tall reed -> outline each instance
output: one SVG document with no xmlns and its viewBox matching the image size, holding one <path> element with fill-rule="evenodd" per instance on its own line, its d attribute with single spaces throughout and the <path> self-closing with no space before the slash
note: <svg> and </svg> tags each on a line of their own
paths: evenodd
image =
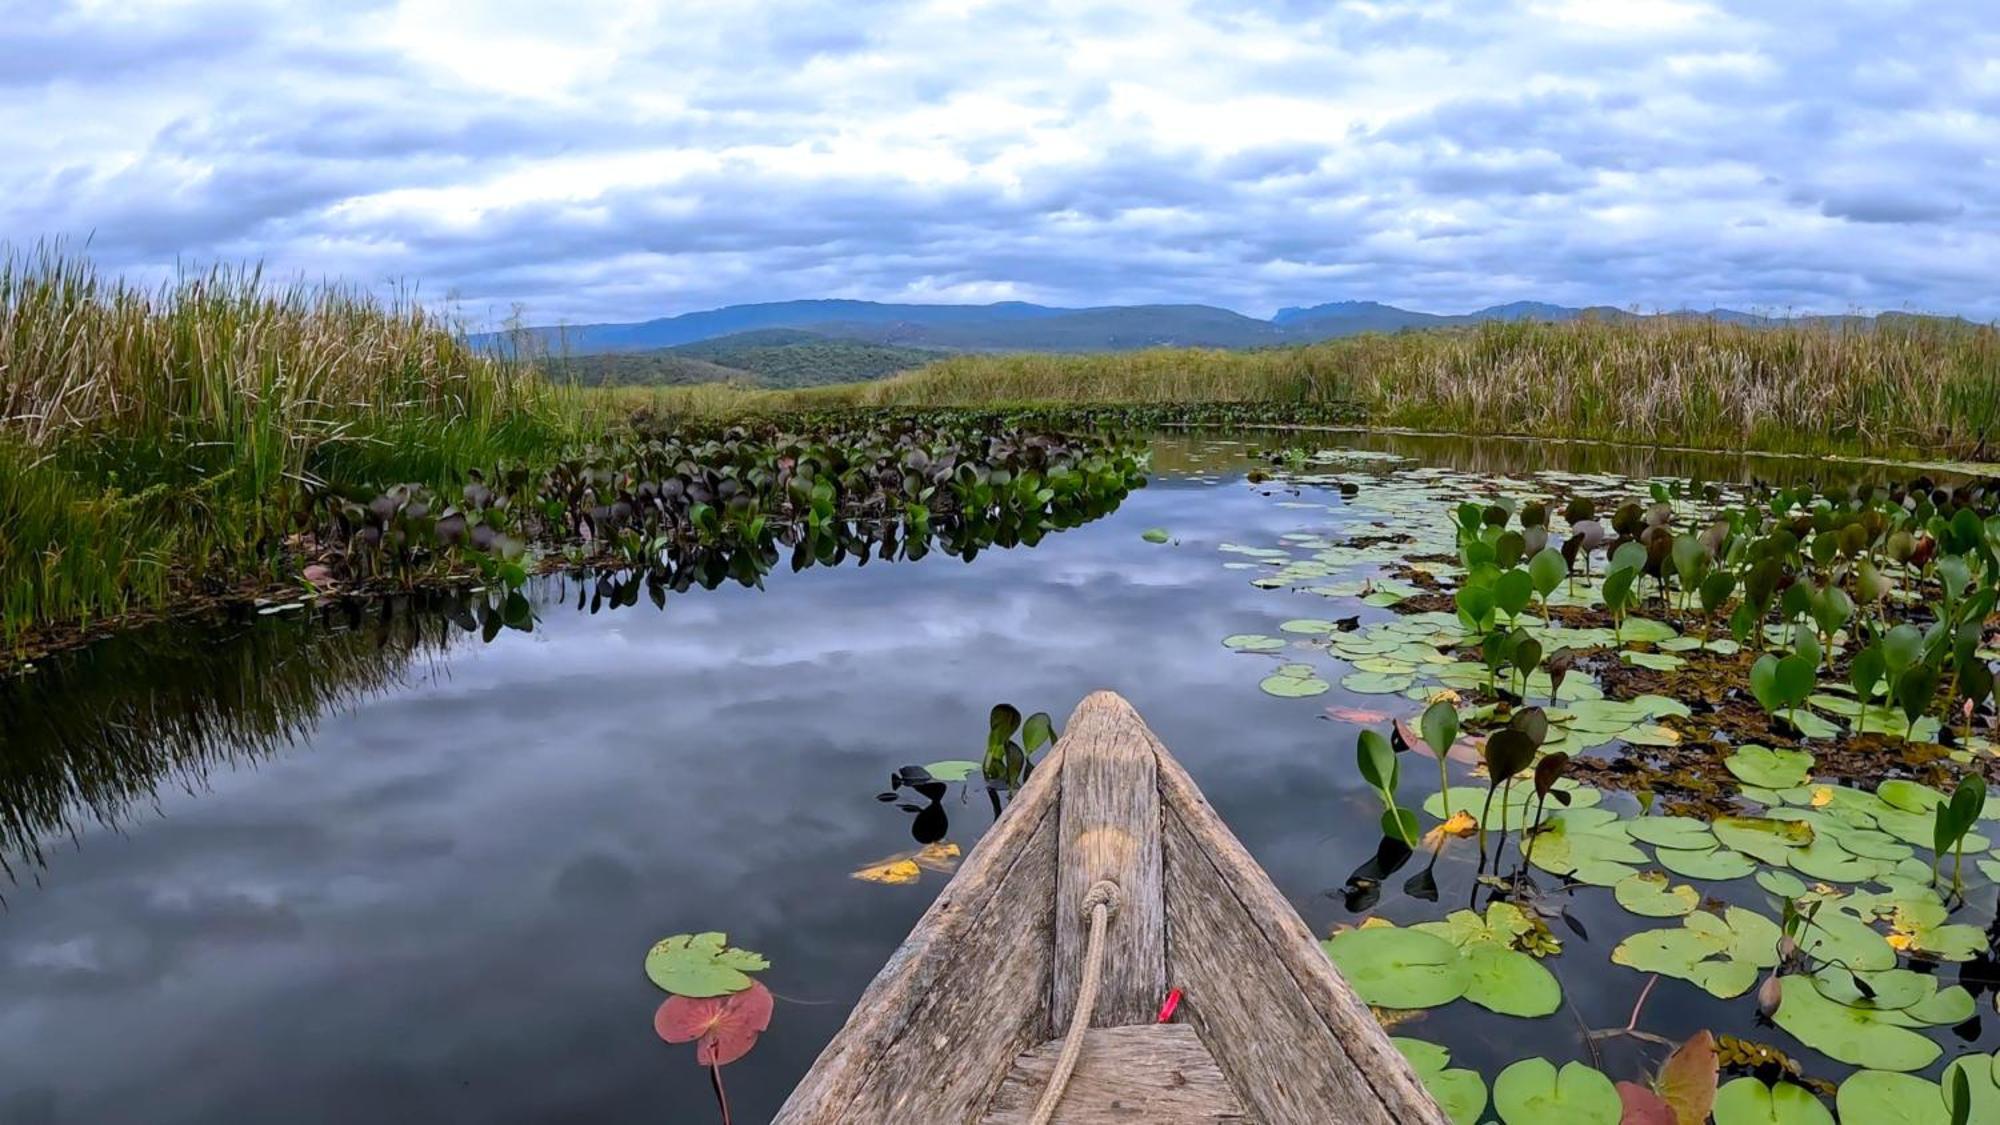
<svg viewBox="0 0 2000 1125">
<path fill-rule="evenodd" d="M 882 382 L 821 389 L 791 401 L 823 404 L 940 406 L 1035 402 L 1353 401 L 1377 424 L 1466 432 L 1605 439 L 1739 450 L 1913 452 L 1961 455 L 1983 454 L 2000 434 L 2000 333 L 1993 328 L 1916 317 L 1886 317 L 1874 323 L 1807 321 L 1767 328 L 1665 316 L 1641 319 L 1492 323 L 1466 329 L 1350 337 L 1301 347 L 1242 352 L 1176 349 L 1085 355 L 972 355 L 955 357 Z"/>
<path fill-rule="evenodd" d="M 149 290 L 101 273 L 90 260 L 59 245 L 0 251 L 0 525 L 0 629 L 13 638 L 31 622 L 78 620 L 163 604 L 193 581 L 227 581 L 279 563 L 301 489 L 319 485 L 374 486 L 408 480 L 448 486 L 473 468 L 533 455 L 573 436 L 581 416 L 570 395 L 547 388 L 528 367 L 474 351 L 452 325 L 412 299 L 380 300 L 340 285 L 271 282 L 256 268 L 216 267 Z"/>
</svg>

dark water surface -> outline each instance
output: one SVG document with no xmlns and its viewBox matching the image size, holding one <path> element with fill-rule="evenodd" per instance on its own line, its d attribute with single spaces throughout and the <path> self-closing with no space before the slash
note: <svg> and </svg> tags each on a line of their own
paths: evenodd
<svg viewBox="0 0 2000 1125">
<path fill-rule="evenodd" d="M 1353 524 L 1336 491 L 1312 492 L 1313 511 L 1244 484 L 1241 447 L 1163 439 L 1156 478 L 1112 516 L 1022 549 L 772 576 L 766 589 L 725 588 L 597 614 L 575 609 L 572 588 L 543 587 L 537 627 L 484 643 L 437 617 L 332 624 L 295 614 L 230 625 L 158 629 L 106 643 L 0 691 L 0 845 L 16 879 L 0 884 L 0 1122 L 713 1121 L 713 1095 L 690 1047 L 661 1044 L 649 1022 L 661 996 L 640 971 L 647 947 L 669 933 L 716 929 L 772 961 L 762 979 L 781 997 L 769 1033 L 726 1074 L 738 1122 L 766 1120 L 948 876 L 891 887 L 852 879 L 854 868 L 913 847 L 910 814 L 874 799 L 896 766 L 980 755 L 988 708 L 1001 701 L 1063 717 L 1088 690 L 1112 687 L 1133 701 L 1317 932 L 1351 919 L 1336 892 L 1376 842 L 1377 799 L 1352 772 L 1354 727 L 1325 717 L 1327 705 L 1385 706 L 1381 696 L 1274 700 L 1257 687 L 1266 665 L 1217 643 L 1333 607 L 1253 585 L 1214 548 Z M 1576 908 L 1593 932 L 1552 962 L 1574 1009 L 1528 1024 L 1456 1004 L 1400 1031 L 1451 1044 L 1456 1064 L 1493 1072 L 1524 1054 L 1587 1059 L 1579 1028 L 1623 1025 L 1643 978 L 1606 958 L 1634 922 L 1595 889 Z M 1673 1038 L 1705 1026 L 1751 1034 L 1749 1000 L 1724 1005 L 1679 982 L 1662 980 L 1647 1008 L 1649 1029 Z M 1549 466 L 1547 449 L 1401 441 L 1428 459 L 1505 472 Z M 984 798 L 952 791 L 948 839 L 968 849 L 992 819 Z M 1441 865 L 1447 906 L 1470 893 L 1468 864 Z M 1443 909 L 1405 900 L 1383 907 L 1397 921 L 1436 917 Z M 1624 455 L 1625 470 L 1687 472 L 1688 464 Z M 1603 1059 L 1614 1078 L 1640 1064 L 1615 1042 Z M 1157 525 L 1177 542 L 1153 546 L 1139 533 Z"/>
</svg>

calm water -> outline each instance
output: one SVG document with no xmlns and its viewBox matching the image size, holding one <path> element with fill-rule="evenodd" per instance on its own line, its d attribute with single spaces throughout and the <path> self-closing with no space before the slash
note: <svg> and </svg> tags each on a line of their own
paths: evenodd
<svg viewBox="0 0 2000 1125">
<path fill-rule="evenodd" d="M 717 928 L 773 962 L 762 978 L 781 998 L 769 1033 L 726 1077 L 739 1122 L 766 1120 L 947 877 L 890 887 L 853 880 L 854 868 L 913 847 L 910 814 L 874 799 L 896 766 L 980 755 L 988 708 L 1001 700 L 1062 717 L 1086 691 L 1107 686 L 1132 699 L 1316 931 L 1351 919 L 1338 891 L 1374 846 L 1377 801 L 1351 770 L 1354 727 L 1325 716 L 1327 706 L 1398 707 L 1400 696 L 1274 700 L 1257 687 L 1268 660 L 1227 651 L 1218 639 L 1333 609 L 1324 599 L 1253 587 L 1217 544 L 1274 545 L 1285 532 L 1335 532 L 1379 516 L 1346 509 L 1336 490 L 1297 497 L 1245 484 L 1243 447 L 1177 437 L 1161 441 L 1156 479 L 1112 516 L 1025 549 L 773 576 L 766 589 L 699 590 L 623 611 L 578 611 L 573 588 L 544 587 L 536 629 L 483 642 L 435 616 L 332 623 L 289 618 L 142 633 L 48 666 L 0 698 L 0 839 L 16 880 L 0 882 L 0 1122 L 714 1120 L 713 1094 L 689 1047 L 658 1042 L 649 1020 L 661 997 L 640 971 L 647 946 L 666 934 Z M 1400 1030 L 1451 1044 L 1456 1064 L 1492 1072 L 1527 1053 L 1586 1059 L 1580 1028 L 1623 1026 L 1643 978 L 1605 960 L 1612 943 L 1642 925 L 1592 889 L 1574 907 L 1590 932 L 1554 961 L 1571 1006 L 1530 1026 L 1457 1003 Z M 1481 472 L 1550 466 L 1738 477 L 1797 464 L 1698 463 L 1602 450 L 1398 441 L 1395 447 Z M 1705 1026 L 1753 1035 L 1749 1000 L 1723 1004 L 1665 979 L 1648 1002 L 1646 1028 L 1674 1039 Z M 946 800 L 951 840 L 968 849 L 992 819 L 988 806 L 955 790 Z M 1467 861 L 1440 865 L 1447 906 L 1471 893 Z M 1390 893 L 1381 910 L 1401 922 L 1442 912 Z M 1613 1078 L 1641 1064 L 1634 1044 L 1603 1047 Z M 1168 528 L 1176 543 L 1144 543 L 1148 527 Z"/>
</svg>

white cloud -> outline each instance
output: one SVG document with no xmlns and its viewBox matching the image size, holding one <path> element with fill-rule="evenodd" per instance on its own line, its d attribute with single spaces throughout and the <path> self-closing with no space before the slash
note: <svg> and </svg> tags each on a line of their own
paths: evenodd
<svg viewBox="0 0 2000 1125">
<path fill-rule="evenodd" d="M 1919 308 L 2000 317 L 1989 279 L 1999 259 L 2000 37 L 1983 0 L 1834 9 L 1802 0 L 1739 2 L 1168 0 L 843 0 L 683 0 L 671 5 L 400 0 L 371 7 L 191 0 L 169 4 L 90 4 L 13 13 L 0 67 L 0 239 L 87 238 L 107 266 L 154 278 L 183 260 L 262 258 L 277 272 L 418 281 L 484 320 L 522 302 L 540 320 L 638 319 L 737 301 L 832 295 L 926 300 L 1205 301 L 1263 314 L 1280 305 L 1365 297 L 1451 311 L 1518 297 L 1642 307 L 1727 304 L 1796 309 Z"/>
</svg>

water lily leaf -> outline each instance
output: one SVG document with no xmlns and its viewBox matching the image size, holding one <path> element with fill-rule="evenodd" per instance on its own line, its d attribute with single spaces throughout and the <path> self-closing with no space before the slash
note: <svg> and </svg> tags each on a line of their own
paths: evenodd
<svg viewBox="0 0 2000 1125">
<path fill-rule="evenodd" d="M 1169 534 L 1165 528 L 1151 528 L 1142 532 L 1141 538 L 1148 543 L 1163 544 L 1169 541 Z"/>
<path fill-rule="evenodd" d="M 693 998 L 719 997 L 748 989 L 754 982 L 745 974 L 768 969 L 769 963 L 761 954 L 728 946 L 726 934 L 719 932 L 704 932 L 695 934 L 678 934 L 661 940 L 649 950 L 645 962 L 646 975 L 660 988 L 676 995 Z"/>
<path fill-rule="evenodd" d="M 955 782 L 965 781 L 982 770 L 982 763 L 968 760 L 948 760 L 930 763 L 923 767 L 933 778 L 940 781 Z"/>
<path fill-rule="evenodd" d="M 1361 999 L 1368 1004 L 1391 1009 L 1420 1009 L 1446 1004 L 1464 994 L 1471 974 L 1457 947 L 1440 937 L 1414 929 L 1385 926 L 1344 931 L 1321 944 Z"/>
<path fill-rule="evenodd" d="M 1281 665 L 1276 671 L 1262 680 L 1259 687 L 1268 694 L 1283 698 L 1298 698 L 1318 695 L 1330 691 L 1330 684 L 1316 675 L 1312 666 L 1307 664 L 1294 663 Z"/>
<path fill-rule="evenodd" d="M 1788 857 L 1793 869 L 1805 876 L 1821 881 L 1851 883 L 1862 882 L 1875 878 L 1882 870 L 1883 861 L 1855 856 L 1839 846 L 1833 838 L 1817 837 L 1807 848 L 1794 850 Z"/>
<path fill-rule="evenodd" d="M 1848 914 L 1823 910 L 1796 937 L 1801 950 L 1817 960 L 1838 960 L 1851 970 L 1869 972 L 1894 968 L 1897 962 L 1896 953 L 1883 935 Z"/>
<path fill-rule="evenodd" d="M 1491 943 L 1480 942 L 1467 945 L 1462 951 L 1468 975 L 1463 998 L 1499 1014 L 1530 1018 L 1552 1014 L 1561 1004 L 1561 989 L 1554 976 L 1530 954 Z"/>
<path fill-rule="evenodd" d="M 1711 850 L 1717 846 L 1717 841 L 1705 822 L 1691 817 L 1677 816 L 1647 816 L 1637 818 L 1627 823 L 1626 830 L 1633 839 L 1663 848 L 1690 850 Z"/>
<path fill-rule="evenodd" d="M 1693 911 L 1700 901 L 1700 895 L 1693 887 L 1685 884 L 1670 885 L 1666 875 L 1659 872 L 1641 872 L 1621 880 L 1614 888 L 1614 896 L 1619 904 L 1632 913 L 1647 917 L 1681 917 Z"/>
<path fill-rule="evenodd" d="M 1836 1108 L 1842 1121 L 1888 1125 L 1950 1125 L 1950 1114 L 1945 1106 L 1943 1092 L 1938 1085 L 1911 1075 L 1879 1070 L 1862 1070 L 1850 1076 L 1841 1084 L 1836 1097 Z"/>
<path fill-rule="evenodd" d="M 1713 881 L 1728 881 L 1749 875 L 1756 870 L 1756 863 L 1748 857 L 1729 849 L 1716 848 L 1702 851 L 1682 849 L 1660 848 L 1655 851 L 1655 860 L 1668 871 L 1689 878 Z"/>
<path fill-rule="evenodd" d="M 1619 1125 L 1623 1104 L 1611 1080 L 1586 1064 L 1571 1061 L 1559 1070 L 1548 1059 L 1534 1058 L 1518 1061 L 1502 1071 L 1492 1086 L 1493 1105 L 1506 1125 Z"/>
<path fill-rule="evenodd" d="M 1288 643 L 1281 638 L 1258 634 L 1236 634 L 1224 638 L 1222 643 L 1233 650 L 1244 652 L 1275 652 L 1284 649 Z"/>
<path fill-rule="evenodd" d="M 1780 935 L 1777 925 L 1754 911 L 1732 906 L 1721 917 L 1701 910 L 1687 915 L 1680 927 L 1638 932 L 1626 938 L 1612 952 L 1613 963 L 1689 981 L 1724 999 L 1740 995 L 1755 985 L 1759 970 L 1778 964 L 1777 942 Z"/>
<path fill-rule="evenodd" d="M 1810 1091 L 1799 1085 L 1782 1081 L 1774 1088 L 1753 1077 L 1742 1077 L 1725 1084 L 1718 1092 L 1714 1108 L 1714 1125 L 1834 1125 L 1834 1116 Z"/>
<path fill-rule="evenodd" d="M 1337 625 L 1329 620 L 1304 618 L 1289 620 L 1280 624 L 1279 629 L 1286 633 L 1306 635 L 1323 635 L 1331 633 L 1337 629 Z"/>
<path fill-rule="evenodd" d="M 1945 795 L 1935 788 L 1905 779 L 1890 779 L 1880 783 L 1876 790 L 1876 796 L 1889 805 L 1910 813 L 1927 814 L 1946 801 Z"/>
<path fill-rule="evenodd" d="M 1396 1037 L 1390 1040 L 1411 1064 L 1421 1082 L 1437 1101 L 1453 1125 L 1478 1125 L 1488 1100 L 1486 1083 L 1476 1070 L 1448 1067 L 1449 1052 L 1443 1047 L 1420 1040 Z"/>
<path fill-rule="evenodd" d="M 694 998 L 682 995 L 669 996 L 655 1014 L 655 1032 L 668 1043 L 695 1042 L 697 1063 L 704 1067 L 724 1066 L 743 1057 L 755 1044 L 759 1035 L 767 1029 L 774 1009 L 773 996 L 762 984 L 753 982 L 745 989 L 722 997 Z"/>
<path fill-rule="evenodd" d="M 1773 869 L 1764 869 L 1757 872 L 1755 878 L 1759 885 L 1769 892 L 1785 899 L 1795 899 L 1807 893 L 1808 889 L 1804 883 L 1788 871 Z"/>
<path fill-rule="evenodd" d="M 1804 751 L 1772 749 L 1754 744 L 1745 744 L 1724 760 L 1725 767 L 1743 783 L 1776 790 L 1782 790 L 1803 784 L 1809 778 L 1813 763 L 1812 755 Z"/>
<path fill-rule="evenodd" d="M 1364 670 L 1351 673 L 1343 677 L 1340 682 L 1343 689 L 1360 694 L 1392 694 L 1401 692 L 1411 687 L 1415 678 L 1408 673 L 1400 674 Z"/>
<path fill-rule="evenodd" d="M 1939 1045 L 1921 1034 L 1890 1022 L 1882 1011 L 1847 1006 L 1826 998 L 1804 976 L 1792 975 L 1781 978 L 1781 1002 L 1773 1018 L 1778 1025 L 1805 1044 L 1841 1062 L 1884 1070 L 1911 1071 L 1926 1068 L 1942 1053 Z"/>
<path fill-rule="evenodd" d="M 1629 651 L 1620 653 L 1621 660 L 1626 664 L 1658 671 L 1672 671 L 1681 667 L 1687 662 L 1683 659 L 1670 653 Z"/>
<path fill-rule="evenodd" d="M 1716 838 L 1724 845 L 1770 864 L 1781 866 L 1787 863 L 1790 851 L 1810 845 L 1814 837 L 1812 826 L 1802 821 L 1751 817 L 1720 817 L 1712 825 Z"/>
<path fill-rule="evenodd" d="M 1941 1099 L 1949 1109 L 1950 1101 L 1946 1094 L 1953 1089 L 1957 1075 L 1964 1074 L 1971 1107 L 1970 1121 L 1981 1125 L 2000 1120 L 2000 1055 L 1968 1054 L 1955 1059 L 1944 1069 L 1940 1092 Z"/>
</svg>

